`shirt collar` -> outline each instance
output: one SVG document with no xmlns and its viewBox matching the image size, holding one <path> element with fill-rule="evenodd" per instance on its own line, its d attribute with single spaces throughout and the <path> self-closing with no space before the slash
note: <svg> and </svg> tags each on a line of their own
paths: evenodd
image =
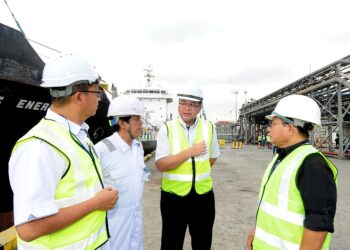
<svg viewBox="0 0 350 250">
<path fill-rule="evenodd" d="M 293 150 L 302 145 L 306 144 L 310 144 L 309 140 L 307 139 L 304 140 L 288 147 L 284 148 L 278 148 L 277 151 L 278 155 L 279 153 L 279 158 L 283 158 L 293 151 Z"/>
<path fill-rule="evenodd" d="M 122 152 L 125 152 L 130 149 L 130 146 L 123 140 L 118 133 L 119 132 L 116 132 L 114 133 L 115 137 L 115 142 L 119 148 L 120 148 Z M 132 144 L 131 146 L 136 146 L 140 147 L 140 142 L 138 140 L 134 139 L 132 140 Z"/>
<path fill-rule="evenodd" d="M 184 122 L 180 116 L 179 115 L 178 120 L 183 127 L 186 128 L 188 125 Z M 197 116 L 196 119 L 194 123 L 190 126 L 190 128 L 193 127 L 193 129 L 196 125 L 197 126 L 199 120 Z"/>
<path fill-rule="evenodd" d="M 68 130 L 73 134 L 76 135 L 82 130 L 83 130 L 87 133 L 89 126 L 88 124 L 84 122 L 80 125 L 77 124 L 67 119 L 63 116 L 55 112 L 50 109 L 48 109 L 45 118 L 47 119 L 56 121 L 59 124 Z"/>
</svg>

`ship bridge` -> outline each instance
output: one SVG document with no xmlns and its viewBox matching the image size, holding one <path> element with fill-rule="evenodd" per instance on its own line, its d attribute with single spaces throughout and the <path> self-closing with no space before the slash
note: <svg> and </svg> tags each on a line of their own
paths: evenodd
<svg viewBox="0 0 350 250">
<path fill-rule="evenodd" d="M 316 129 L 310 135 L 310 141 L 318 148 L 324 152 L 342 158 L 349 156 L 350 146 L 350 55 L 334 62 L 301 78 L 278 90 L 262 98 L 243 105 L 240 111 L 239 119 L 236 125 L 239 130 L 239 134 L 244 137 L 246 143 L 257 143 L 257 137 L 259 133 L 266 134 L 267 124 L 265 116 L 271 113 L 280 99 L 288 95 L 295 94 L 307 95 L 316 101 L 321 110 L 321 119 L 322 127 Z M 337 133 L 339 136 L 339 145 L 335 145 L 334 140 Z"/>
</svg>

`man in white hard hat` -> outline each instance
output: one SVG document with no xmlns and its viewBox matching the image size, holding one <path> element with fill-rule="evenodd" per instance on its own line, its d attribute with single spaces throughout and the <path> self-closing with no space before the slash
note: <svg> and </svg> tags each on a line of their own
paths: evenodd
<svg viewBox="0 0 350 250">
<path fill-rule="evenodd" d="M 331 234 L 334 230 L 333 222 L 336 210 L 337 192 L 337 169 L 323 154 L 311 145 L 308 139 L 309 133 L 315 126 L 321 126 L 320 110 L 316 102 L 307 96 L 299 95 L 291 95 L 281 99 L 272 114 L 265 117 L 270 120 L 269 131 L 272 143 L 278 147 L 277 153 L 267 168 L 262 180 L 259 197 L 259 203 L 256 216 L 256 224 L 249 234 L 247 244 L 249 249 L 259 250 L 280 249 L 329 249 Z"/>
<path fill-rule="evenodd" d="M 212 229 L 215 217 L 215 204 L 211 174 L 211 169 L 220 153 L 215 129 L 211 123 L 203 118 L 199 115 L 202 108 L 203 98 L 202 90 L 197 85 L 189 85 L 177 95 L 179 99 L 178 108 L 179 117 L 166 123 L 160 130 L 157 137 L 157 146 L 155 159 L 155 163 L 159 171 L 163 172 L 161 192 L 162 236 L 161 245 L 161 249 L 165 250 L 172 249 L 183 249 L 183 244 L 187 226 L 188 226 L 191 237 L 192 249 L 208 250 L 211 248 L 212 236 Z"/>
<path fill-rule="evenodd" d="M 102 250 L 142 250 L 144 245 L 143 236 L 142 201 L 144 181 L 148 180 L 148 173 L 147 168 L 144 162 L 144 153 L 142 145 L 138 138 L 142 132 L 142 122 L 141 117 L 144 112 L 144 106 L 136 97 L 130 96 L 121 96 L 112 100 L 108 110 L 108 116 L 112 119 L 111 122 L 115 133 L 96 144 L 96 150 L 100 160 L 104 179 L 105 185 L 111 187 L 119 191 L 119 198 L 114 208 L 108 212 L 108 218 L 110 233 L 111 236 L 107 244 L 102 247 Z"/>
<path fill-rule="evenodd" d="M 104 189 L 100 165 L 92 143 L 87 135 L 88 126 L 84 121 L 96 112 L 101 93 L 98 84 L 100 79 L 98 75 L 88 62 L 82 56 L 66 55 L 58 58 L 46 64 L 43 72 L 42 87 L 49 88 L 52 99 L 52 104 L 45 117 L 25 135 L 17 141 L 12 153 L 9 163 L 9 174 L 10 182 L 14 195 L 14 217 L 18 238 L 18 249 L 97 249 L 108 240 L 108 232 L 106 211 L 113 208 L 118 197 L 117 191 L 109 187 Z"/>
</svg>

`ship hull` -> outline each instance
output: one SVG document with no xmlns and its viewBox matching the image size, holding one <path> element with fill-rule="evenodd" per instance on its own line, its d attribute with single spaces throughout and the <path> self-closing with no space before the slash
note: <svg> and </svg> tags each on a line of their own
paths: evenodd
<svg viewBox="0 0 350 250">
<path fill-rule="evenodd" d="M 144 155 L 147 155 L 153 152 L 154 150 L 155 152 L 156 146 L 156 140 L 151 140 L 147 141 L 141 141 L 144 151 Z"/>
<path fill-rule="evenodd" d="M 45 64 L 40 58 L 21 33 L 11 28 L 0 23 L 0 114 L 1 118 L 0 129 L 1 142 L 0 159 L 0 189 L 2 192 L 2 201 L 0 207 L 0 231 L 9 227 L 12 222 L 12 213 L 13 207 L 11 190 L 8 177 L 8 162 L 15 142 L 44 117 L 51 102 L 49 93 L 47 89 L 40 87 L 42 72 Z M 90 118 L 86 121 L 90 127 L 89 131 L 90 137 L 94 143 L 112 134 L 112 130 L 108 123 L 107 114 L 108 107 L 110 102 L 104 92 L 95 116 Z"/>
</svg>

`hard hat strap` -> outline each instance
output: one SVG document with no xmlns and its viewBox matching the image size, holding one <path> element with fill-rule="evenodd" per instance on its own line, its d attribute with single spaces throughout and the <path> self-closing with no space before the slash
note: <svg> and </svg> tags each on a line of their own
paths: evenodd
<svg viewBox="0 0 350 250">
<path fill-rule="evenodd" d="M 84 84 L 97 84 L 99 83 L 101 79 L 99 75 L 98 78 L 94 81 L 92 82 L 87 80 L 83 80 L 77 81 L 62 89 L 63 88 L 56 89 L 58 88 L 50 88 L 50 95 L 55 98 L 63 97 L 72 95 L 73 94 L 73 88 L 75 85 Z"/>
<path fill-rule="evenodd" d="M 272 115 L 274 115 L 283 120 L 284 122 L 294 125 L 294 121 L 293 121 L 290 119 L 282 115 L 275 111 L 274 112 L 273 110 Z"/>
<path fill-rule="evenodd" d="M 203 99 L 203 98 L 191 95 L 181 94 L 177 94 L 177 96 L 182 97 L 192 98 L 198 100 L 198 101 L 202 101 Z"/>
<path fill-rule="evenodd" d="M 70 85 L 65 88 L 63 89 L 50 89 L 50 95 L 55 98 L 63 97 L 68 96 L 70 96 L 73 92 L 73 85 Z"/>
<path fill-rule="evenodd" d="M 305 124 L 305 121 L 303 121 L 299 119 L 293 118 L 293 120 L 290 119 L 282 115 L 275 111 L 274 112 L 273 110 L 272 115 L 274 115 L 281 119 L 285 122 L 297 127 L 298 126 L 303 128 Z"/>
</svg>

